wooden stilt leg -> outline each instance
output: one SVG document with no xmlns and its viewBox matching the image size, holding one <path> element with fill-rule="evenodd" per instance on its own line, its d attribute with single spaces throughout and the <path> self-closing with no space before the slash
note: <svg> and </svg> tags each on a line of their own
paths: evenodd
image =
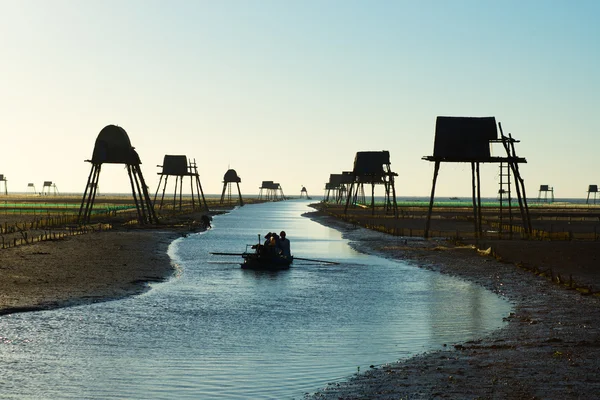
<svg viewBox="0 0 600 400">
<path fill-rule="evenodd" d="M 440 162 L 436 161 L 435 163 L 433 180 L 429 206 L 427 217 L 425 230 L 424 235 L 425 239 L 429 237 L 430 222 L 434 200 L 435 191 L 436 183 L 439 171 L 440 166 Z"/>
</svg>

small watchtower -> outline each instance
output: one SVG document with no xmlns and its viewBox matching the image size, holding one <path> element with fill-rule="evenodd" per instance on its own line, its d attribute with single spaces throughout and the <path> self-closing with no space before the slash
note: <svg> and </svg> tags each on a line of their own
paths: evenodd
<svg viewBox="0 0 600 400">
<path fill-rule="evenodd" d="M 337 204 L 341 204 L 343 199 L 345 198 L 349 187 L 353 180 L 352 172 L 348 171 L 345 171 L 340 174 L 330 174 L 329 182 L 326 183 L 325 190 L 324 202 L 328 202 L 332 201 Z"/>
<path fill-rule="evenodd" d="M 30 193 L 37 194 L 37 192 L 34 183 L 28 183 L 26 191 L 26 193 Z"/>
<path fill-rule="evenodd" d="M 232 202 L 232 186 L 234 183 L 237 185 L 237 189 L 239 198 L 239 202 L 240 206 L 244 206 L 243 199 L 241 193 L 239 184 L 241 183 L 241 179 L 237 173 L 234 169 L 228 169 L 225 174 L 223 180 L 223 187 L 221 199 L 219 204 L 224 204 L 225 198 L 227 196 L 227 201 L 230 205 Z"/>
<path fill-rule="evenodd" d="M 185 177 L 190 177 L 190 182 L 192 205 L 192 209 L 196 209 L 196 196 L 198 206 L 204 205 L 208 213 L 209 209 L 202 188 L 195 160 L 192 162 L 184 155 L 165 155 L 163 159 L 163 165 L 156 166 L 163 169 L 159 172 L 160 178 L 154 198 L 154 204 L 156 204 L 156 199 L 162 182 L 163 186 L 162 194 L 158 210 L 162 210 L 166 188 L 169 176 L 175 176 L 175 182 L 173 196 L 173 210 L 177 205 L 177 195 L 179 191 L 179 210 L 182 210 L 183 198 L 183 181 Z"/>
<path fill-rule="evenodd" d="M 57 195 L 59 194 L 58 189 L 56 184 L 51 181 L 44 181 L 43 183 L 42 190 L 41 194 L 44 195 L 44 194 L 48 195 L 52 194 Z"/>
<path fill-rule="evenodd" d="M 300 198 L 309 199 L 310 201 L 311 197 L 308 194 L 306 187 L 302 186 L 300 196 Z"/>
<path fill-rule="evenodd" d="M 435 193 L 435 188 L 440 166 L 443 162 L 459 163 L 464 162 L 471 163 L 473 212 L 475 231 L 478 238 L 482 232 L 480 181 L 480 163 L 496 163 L 500 165 L 500 188 L 498 192 L 500 199 L 500 232 L 502 232 L 504 213 L 504 196 L 508 198 L 507 206 L 510 225 L 510 231 L 512 235 L 511 177 L 513 177 L 525 232 L 531 234 L 531 224 L 527 204 L 524 184 L 519 172 L 519 163 L 527 163 L 526 159 L 516 156 L 514 144 L 519 142 L 511 137 L 511 133 L 506 137 L 499 122 L 500 134 L 499 139 L 495 117 L 454 117 L 438 116 L 436 122 L 434 149 L 434 156 L 426 156 L 422 159 L 435 163 L 429 207 L 424 236 L 428 238 Z M 501 143 L 506 153 L 504 157 L 491 155 L 490 148 L 492 143 Z"/>
<path fill-rule="evenodd" d="M 550 185 L 540 185 L 537 202 L 553 203 L 554 201 L 554 188 L 549 186 Z M 548 197 L 549 193 L 550 195 L 550 200 Z"/>
<path fill-rule="evenodd" d="M 91 160 L 84 160 L 92 165 L 83 196 L 78 218 L 78 223 L 89 223 L 97 191 L 100 172 L 103 164 L 122 164 L 126 165 L 139 222 L 141 224 L 158 222 L 148 190 L 140 168 L 141 160 L 131 143 L 126 131 L 121 127 L 114 125 L 108 125 L 101 130 L 96 140 Z"/>
<path fill-rule="evenodd" d="M 263 181 L 260 188 L 258 200 L 263 200 L 272 201 L 285 200 L 284 194 L 280 184 L 273 181 Z"/>
<path fill-rule="evenodd" d="M 356 153 L 353 170 L 351 174 L 351 181 L 347 195 L 345 210 L 346 213 L 350 204 L 365 204 L 364 184 L 371 184 L 371 206 L 373 215 L 375 208 L 375 199 L 374 197 L 375 185 L 383 185 L 385 190 L 385 196 L 384 201 L 386 213 L 393 213 L 394 217 L 398 215 L 394 178 L 399 175 L 391 170 L 390 155 L 389 151 L 365 151 Z"/>
<path fill-rule="evenodd" d="M 596 198 L 598 191 L 598 185 L 589 185 L 588 188 L 588 193 L 587 197 L 586 204 L 589 204 L 590 194 L 593 193 L 593 204 L 596 204 Z"/>
<path fill-rule="evenodd" d="M 586 204 L 589 204 L 590 194 L 593 193 L 593 204 L 596 204 L 596 199 L 598 191 L 598 185 L 590 185 L 589 184 L 587 193 L 588 193 L 587 197 Z"/>
<path fill-rule="evenodd" d="M 0 184 L 4 184 L 4 195 L 8 195 L 7 184 L 7 177 L 2 174 L 0 174 Z"/>
</svg>

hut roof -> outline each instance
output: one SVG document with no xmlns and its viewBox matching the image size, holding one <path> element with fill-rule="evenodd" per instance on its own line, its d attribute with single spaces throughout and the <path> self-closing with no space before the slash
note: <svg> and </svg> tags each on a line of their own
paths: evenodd
<svg viewBox="0 0 600 400">
<path fill-rule="evenodd" d="M 363 152 L 357 152 L 355 157 L 353 173 L 358 176 L 363 175 L 383 175 L 384 173 L 383 165 L 390 165 L 390 158 L 389 151 L 367 151 Z"/>
<path fill-rule="evenodd" d="M 226 183 L 239 183 L 241 182 L 241 178 L 237 175 L 237 173 L 234 169 L 230 169 L 226 171 L 226 172 L 223 179 L 225 184 Z"/>
<path fill-rule="evenodd" d="M 162 174 L 167 175 L 172 175 L 179 176 L 190 175 L 190 170 L 188 166 L 187 156 L 183 155 L 165 155 L 163 161 L 162 170 Z"/>
<path fill-rule="evenodd" d="M 272 189 L 276 190 L 280 188 L 280 184 L 272 181 L 263 181 L 260 189 Z"/>
<path fill-rule="evenodd" d="M 91 162 L 95 164 L 110 163 L 136 165 L 141 164 L 138 154 L 131 145 L 130 140 L 125 130 L 119 126 L 109 125 L 101 130 L 96 140 Z"/>
<path fill-rule="evenodd" d="M 436 122 L 436 126 L 434 148 L 434 157 L 444 159 L 448 161 L 457 161 L 486 160 L 490 158 L 490 141 L 498 139 L 498 135 L 496 121 L 494 117 L 454 117 L 438 116 Z"/>
</svg>

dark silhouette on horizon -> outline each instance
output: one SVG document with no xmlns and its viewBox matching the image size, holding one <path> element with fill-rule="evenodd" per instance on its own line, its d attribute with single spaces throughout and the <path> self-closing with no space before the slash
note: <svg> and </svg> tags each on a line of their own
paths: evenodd
<svg viewBox="0 0 600 400">
<path fill-rule="evenodd" d="M 89 223 L 98 187 L 99 176 L 101 171 L 102 164 L 125 164 L 130 181 L 133 196 L 140 224 L 153 223 L 158 222 L 151 199 L 148 193 L 148 189 L 140 169 L 141 161 L 139 156 L 132 145 L 126 131 L 121 127 L 109 124 L 100 131 L 95 142 L 92 159 L 86 161 L 92 164 L 79 212 L 78 223 Z"/>
<path fill-rule="evenodd" d="M 4 185 L 4 194 L 7 195 L 8 195 L 7 183 L 7 179 L 5 175 L 1 174 L 0 175 L 0 183 L 3 183 Z"/>
<path fill-rule="evenodd" d="M 549 186 L 550 185 L 540 185 L 537 202 L 541 202 L 552 203 L 554 202 L 554 188 Z M 550 200 L 549 202 L 548 195 L 550 192 Z"/>
<path fill-rule="evenodd" d="M 438 116 L 436 122 L 434 150 L 433 156 L 426 156 L 422 159 L 435 163 L 433 180 L 424 236 L 428 238 L 435 192 L 435 188 L 441 162 L 466 162 L 471 163 L 472 177 L 472 190 L 474 225 L 475 237 L 480 237 L 482 233 L 481 200 L 480 187 L 480 163 L 498 163 L 500 167 L 500 188 L 498 192 L 500 199 L 500 215 L 499 232 L 502 233 L 504 215 L 508 210 L 509 228 L 509 235 L 513 233 L 512 223 L 511 178 L 514 178 L 514 182 L 525 234 L 530 234 L 532 230 L 526 198 L 524 182 L 520 174 L 518 164 L 527 162 L 525 158 L 517 157 L 514 144 L 520 142 L 512 138 L 510 133 L 506 137 L 502 131 L 502 127 L 499 122 L 500 135 L 499 139 L 495 117 L 454 117 Z M 491 143 L 501 143 L 506 153 L 506 157 L 492 156 L 490 152 Z"/>
<path fill-rule="evenodd" d="M 280 184 L 273 181 L 262 181 L 259 193 L 258 199 L 261 200 L 273 201 L 282 200 L 286 200 L 286 199 Z"/>
<path fill-rule="evenodd" d="M 340 174 L 330 174 L 329 180 L 330 181 L 326 183 L 325 188 L 324 202 L 330 202 L 330 198 L 335 204 L 341 204 L 343 199 L 345 198 L 353 178 L 352 176 L 352 172 L 348 171 L 345 171 Z"/>
<path fill-rule="evenodd" d="M 156 165 L 163 170 L 157 174 L 161 176 L 154 197 L 154 204 L 156 204 L 156 199 L 162 183 L 163 187 L 162 194 L 159 206 L 160 211 L 163 206 L 167 183 L 170 176 L 175 176 L 175 182 L 173 194 L 173 209 L 175 209 L 177 204 L 177 195 L 179 191 L 179 210 L 182 210 L 183 196 L 182 197 L 183 187 L 183 181 L 185 177 L 190 177 L 190 182 L 192 205 L 192 209 L 196 210 L 196 196 L 198 200 L 197 203 L 200 207 L 202 203 L 208 213 L 209 208 L 205 199 L 195 160 L 193 162 L 184 155 L 165 155 L 163 159 L 163 165 Z"/>
<path fill-rule="evenodd" d="M 598 185 L 590 185 L 589 184 L 587 197 L 586 204 L 589 204 L 590 193 L 593 193 L 594 195 L 593 200 L 593 204 L 596 204 L 596 198 L 598 191 Z"/>
<path fill-rule="evenodd" d="M 311 199 L 311 198 L 308 194 L 306 187 L 302 186 L 301 192 L 300 194 L 300 198 Z"/>
<path fill-rule="evenodd" d="M 236 183 L 239 197 L 239 202 L 240 206 L 244 206 L 243 200 L 240 189 L 239 183 L 241 183 L 241 178 L 237 174 L 237 172 L 233 169 L 228 169 L 225 174 L 223 180 L 223 188 L 221 197 L 220 204 L 224 204 L 226 194 L 227 192 L 227 200 L 228 204 L 232 204 L 232 183 Z"/>
<path fill-rule="evenodd" d="M 398 174 L 391 171 L 390 155 L 389 151 L 364 151 L 356 153 L 353 170 L 351 174 L 351 181 L 348 190 L 345 209 L 346 214 L 350 204 L 354 205 L 359 204 L 366 204 L 364 189 L 365 184 L 371 184 L 371 206 L 372 212 L 374 215 L 375 206 L 374 193 L 375 185 L 383 185 L 385 190 L 385 209 L 386 213 L 391 213 L 397 217 L 398 212 L 394 179 Z"/>
</svg>

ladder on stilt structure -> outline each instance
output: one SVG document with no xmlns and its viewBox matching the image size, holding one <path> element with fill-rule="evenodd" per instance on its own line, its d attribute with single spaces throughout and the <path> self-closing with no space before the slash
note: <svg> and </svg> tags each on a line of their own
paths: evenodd
<svg viewBox="0 0 600 400">
<path fill-rule="evenodd" d="M 506 136 L 504 135 L 501 124 L 498 123 L 500 129 L 501 141 L 507 155 L 506 162 L 501 163 L 501 191 L 504 183 L 502 180 L 503 178 L 502 164 L 506 165 L 505 177 L 507 178 L 508 190 L 508 204 L 509 220 L 511 225 L 510 232 L 512 235 L 512 217 L 510 189 L 510 174 L 512 171 L 512 176 L 514 177 L 515 189 L 523 224 L 523 228 L 526 236 L 530 236 L 532 232 L 531 222 L 527 202 L 524 181 L 520 174 L 514 143 L 520 142 L 514 139 L 510 133 Z M 502 199 L 501 201 L 501 222 L 502 220 Z"/>
<path fill-rule="evenodd" d="M 499 179 L 499 231 L 501 238 L 504 232 L 504 224 L 508 223 L 509 237 L 512 237 L 513 231 L 512 222 L 513 224 L 512 205 L 511 180 L 511 167 L 509 163 L 505 162 L 500 162 Z"/>
</svg>

